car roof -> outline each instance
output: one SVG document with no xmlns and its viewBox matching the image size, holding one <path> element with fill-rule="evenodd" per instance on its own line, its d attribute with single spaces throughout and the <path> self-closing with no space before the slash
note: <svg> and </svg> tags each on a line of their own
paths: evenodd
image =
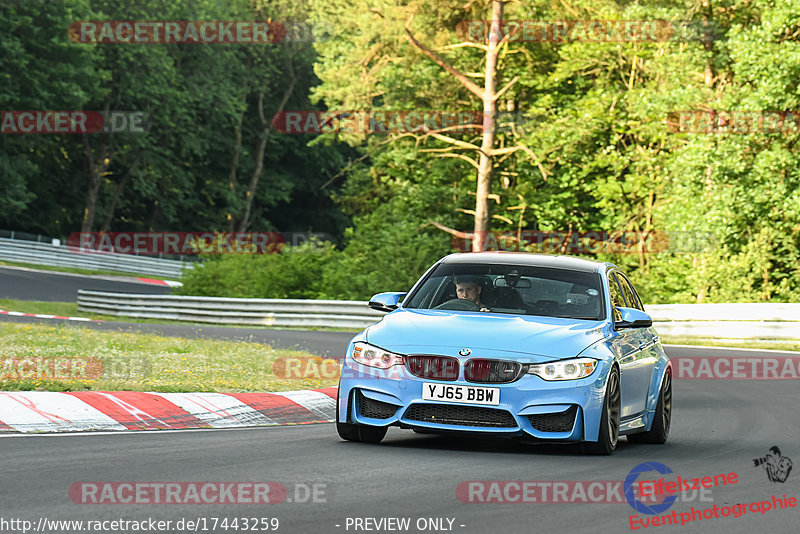
<svg viewBox="0 0 800 534">
<path fill-rule="evenodd" d="M 454 264 L 490 264 L 519 265 L 558 268 L 587 272 L 598 272 L 608 267 L 613 267 L 612 264 L 563 255 L 540 254 L 520 252 L 481 252 L 455 253 L 442 258 L 441 263 Z"/>
</svg>

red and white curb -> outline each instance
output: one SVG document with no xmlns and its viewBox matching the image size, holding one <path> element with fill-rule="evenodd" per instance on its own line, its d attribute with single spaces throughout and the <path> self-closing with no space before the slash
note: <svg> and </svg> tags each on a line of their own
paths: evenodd
<svg viewBox="0 0 800 534">
<path fill-rule="evenodd" d="M 99 320 L 82 317 L 77 317 L 61 316 L 45 314 L 36 314 L 13 311 L 0 310 L 0 315 L 16 316 L 23 317 L 31 317 L 49 319 L 56 319 L 76 321 L 99 321 Z"/>
<path fill-rule="evenodd" d="M 183 284 L 177 281 L 165 280 L 145 278 L 140 277 L 136 279 L 141 282 L 154 285 L 174 287 L 181 287 Z"/>
<path fill-rule="evenodd" d="M 83 391 L 79 392 L 38 392 L 34 391 L 0 392 L 0 432 L 39 433 L 87 431 L 111 431 L 224 428 L 304 424 L 334 421 L 335 415 L 336 387 L 322 389 L 271 393 L 153 393 L 124 391 L 110 392 Z"/>
</svg>

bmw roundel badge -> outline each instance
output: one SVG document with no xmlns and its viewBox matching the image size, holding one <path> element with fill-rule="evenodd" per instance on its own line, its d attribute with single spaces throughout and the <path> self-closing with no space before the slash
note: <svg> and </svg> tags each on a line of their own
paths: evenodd
<svg viewBox="0 0 800 534">
<path fill-rule="evenodd" d="M 468 356 L 471 354 L 471 350 L 467 348 L 462 348 L 458 353 L 459 355 L 464 356 Z"/>
</svg>

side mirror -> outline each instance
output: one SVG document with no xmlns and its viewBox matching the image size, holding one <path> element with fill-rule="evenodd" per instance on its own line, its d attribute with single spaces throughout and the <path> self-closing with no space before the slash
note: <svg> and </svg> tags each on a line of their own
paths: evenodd
<svg viewBox="0 0 800 534">
<path fill-rule="evenodd" d="M 626 328 L 639 328 L 652 326 L 652 318 L 646 313 L 638 309 L 623 307 L 617 307 L 616 309 L 621 313 L 621 320 L 615 322 L 615 328 L 619 329 Z"/>
<path fill-rule="evenodd" d="M 368 304 L 370 308 L 378 311 L 389 312 L 393 311 L 399 307 L 399 303 L 403 300 L 407 293 L 401 292 L 385 292 L 374 295 L 370 300 Z"/>
</svg>

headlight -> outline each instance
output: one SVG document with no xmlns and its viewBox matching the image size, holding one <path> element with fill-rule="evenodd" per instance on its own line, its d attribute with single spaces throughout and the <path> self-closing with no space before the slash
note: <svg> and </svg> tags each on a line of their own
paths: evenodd
<svg viewBox="0 0 800 534">
<path fill-rule="evenodd" d="M 536 375 L 547 381 L 571 380 L 583 378 L 591 375 L 597 366 L 598 360 L 587 358 L 574 358 L 576 359 L 564 360 L 543 364 L 529 365 L 528 374 Z"/>
<path fill-rule="evenodd" d="M 383 369 L 387 369 L 396 365 L 404 365 L 404 360 L 403 356 L 388 352 L 365 343 L 356 343 L 354 347 L 352 357 L 357 362 L 367 366 Z"/>
</svg>

